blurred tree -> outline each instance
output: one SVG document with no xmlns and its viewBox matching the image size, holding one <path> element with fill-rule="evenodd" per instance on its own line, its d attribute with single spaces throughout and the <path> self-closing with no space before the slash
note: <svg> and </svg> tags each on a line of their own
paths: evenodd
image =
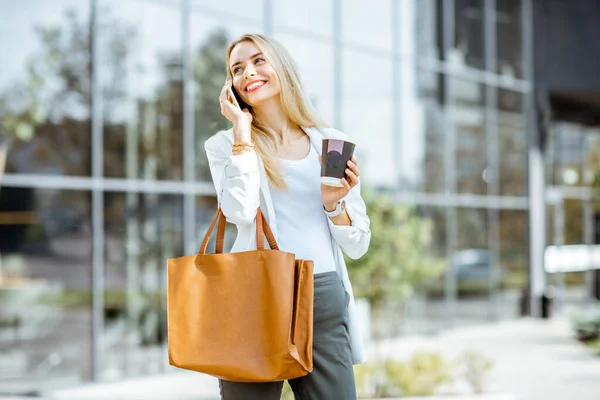
<svg viewBox="0 0 600 400">
<path fill-rule="evenodd" d="M 24 82 L 17 82 L 10 88 L 0 95 L 0 118 L 12 146 L 7 167 L 7 171 L 32 172 L 45 171 L 69 175 L 89 175 L 91 171 L 90 126 L 91 81 L 90 77 L 91 63 L 89 20 L 81 16 L 74 10 L 66 10 L 63 23 L 59 26 L 37 26 L 35 30 L 42 49 L 29 59 L 26 69 L 27 77 Z M 104 10 L 102 15 L 100 28 L 106 35 L 102 43 L 102 54 L 110 62 L 104 70 L 104 77 L 109 83 L 103 92 L 105 114 L 114 109 L 113 103 L 121 102 L 125 95 L 125 83 L 123 75 L 133 36 L 133 30 L 112 17 Z M 27 153 L 20 159 L 18 154 Z"/>
<path fill-rule="evenodd" d="M 386 195 L 365 190 L 363 195 L 371 222 L 371 239 L 369 251 L 359 260 L 346 259 L 350 276 L 356 296 L 369 301 L 374 319 L 375 326 L 379 325 L 382 308 L 387 301 L 403 301 L 410 297 L 421 283 L 440 275 L 445 269 L 445 261 L 430 255 L 434 228 L 433 222 L 418 215 L 414 207 L 396 204 Z"/>
<path fill-rule="evenodd" d="M 194 59 L 194 80 L 197 88 L 195 101 L 196 111 L 195 117 L 196 121 L 196 127 L 197 180 L 211 181 L 211 177 L 204 149 L 204 142 L 211 136 L 221 130 L 228 129 L 231 125 L 227 119 L 220 114 L 219 96 L 225 82 L 226 76 L 225 61 L 227 48 L 229 40 L 225 29 L 217 29 L 209 35 L 204 43 L 199 48 Z"/>
</svg>

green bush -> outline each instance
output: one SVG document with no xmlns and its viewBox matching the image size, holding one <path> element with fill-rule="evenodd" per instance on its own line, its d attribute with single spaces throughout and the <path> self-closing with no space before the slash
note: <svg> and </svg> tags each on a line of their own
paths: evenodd
<svg viewBox="0 0 600 400">
<path fill-rule="evenodd" d="M 359 399 L 413 396 L 429 396 L 438 393 L 444 385 L 459 380 L 469 384 L 475 393 L 483 393 L 494 364 L 493 360 L 475 351 L 467 350 L 455 360 L 449 360 L 439 353 L 421 352 L 416 353 L 407 361 L 393 360 L 389 359 L 378 363 L 368 363 L 355 366 L 355 376 Z"/>
<path fill-rule="evenodd" d="M 599 339 L 589 343 L 588 344 L 592 350 L 595 354 L 595 355 L 600 356 L 600 339 Z"/>
<path fill-rule="evenodd" d="M 411 359 L 405 362 L 394 360 L 388 360 L 384 362 L 375 364 L 369 363 L 360 365 L 355 367 L 355 376 L 360 398 L 380 398 L 404 396 L 418 396 L 433 395 L 441 385 L 453 381 L 453 364 L 439 354 L 420 352 L 413 355 Z"/>
<path fill-rule="evenodd" d="M 463 376 L 470 385 L 475 393 L 482 393 L 484 390 L 485 384 L 489 374 L 494 365 L 494 361 L 479 353 L 471 350 L 467 350 L 460 359 L 460 361 L 464 368 Z"/>
<path fill-rule="evenodd" d="M 594 341 L 600 339 L 600 303 L 591 308 L 582 312 L 574 317 L 572 321 L 572 325 L 577 335 L 578 339 L 584 342 Z"/>
</svg>

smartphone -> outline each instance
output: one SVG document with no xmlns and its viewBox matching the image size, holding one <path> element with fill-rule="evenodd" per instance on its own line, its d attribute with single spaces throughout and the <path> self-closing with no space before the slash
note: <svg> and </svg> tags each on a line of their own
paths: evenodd
<svg viewBox="0 0 600 400">
<path fill-rule="evenodd" d="M 250 109 L 250 108 L 241 98 L 237 93 L 235 89 L 232 86 L 228 88 L 228 95 L 232 101 L 235 106 L 242 110 L 246 108 L 246 109 Z"/>
<path fill-rule="evenodd" d="M 241 107 L 237 97 L 237 93 L 235 93 L 232 87 L 229 87 L 228 90 L 228 96 L 230 100 L 237 108 L 241 110 Z"/>
</svg>

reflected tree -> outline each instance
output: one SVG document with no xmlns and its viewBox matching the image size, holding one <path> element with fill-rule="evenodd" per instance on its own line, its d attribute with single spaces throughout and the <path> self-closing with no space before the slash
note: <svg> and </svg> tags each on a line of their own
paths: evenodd
<svg viewBox="0 0 600 400">
<path fill-rule="evenodd" d="M 219 95 L 226 79 L 225 61 L 227 48 L 229 41 L 226 29 L 218 29 L 211 33 L 203 44 L 199 47 L 194 60 L 194 79 L 196 86 L 196 96 L 195 100 L 196 108 L 196 139 L 197 173 L 197 180 L 211 181 L 210 173 L 204 150 L 204 142 L 211 136 L 221 130 L 228 129 L 230 125 L 229 121 L 220 113 Z"/>
<path fill-rule="evenodd" d="M 91 68 L 89 20 L 73 9 L 65 12 L 63 23 L 55 26 L 39 25 L 34 29 L 41 49 L 31 56 L 26 67 L 26 79 L 22 82 L 17 82 L 0 94 L 0 116 L 11 145 L 7 166 L 7 172 L 26 172 L 89 176 L 91 171 L 90 124 Z M 103 23 L 111 28 L 104 44 L 104 52 L 111 61 L 107 77 L 112 83 L 103 94 L 107 110 L 114 108 L 110 104 L 123 101 L 125 82 L 121 79 L 131 44 L 132 30 L 107 15 Z"/>
<path fill-rule="evenodd" d="M 413 206 L 396 204 L 386 195 L 367 190 L 363 193 L 371 223 L 371 239 L 369 251 L 359 260 L 346 259 L 350 277 L 357 297 L 366 299 L 370 303 L 375 329 L 381 325 L 383 308 L 388 303 L 402 302 L 414 294 L 416 289 L 423 283 L 440 275 L 445 269 L 445 261 L 431 254 L 434 225 L 432 220 L 422 217 Z"/>
</svg>

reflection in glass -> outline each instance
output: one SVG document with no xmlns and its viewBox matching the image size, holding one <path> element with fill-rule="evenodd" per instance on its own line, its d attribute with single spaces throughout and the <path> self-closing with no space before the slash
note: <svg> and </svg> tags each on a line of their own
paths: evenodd
<svg viewBox="0 0 600 400">
<path fill-rule="evenodd" d="M 584 143 L 585 145 L 585 131 L 581 125 L 573 123 L 561 122 L 554 122 L 550 131 L 551 137 L 548 148 L 548 156 L 547 158 L 550 170 L 550 174 L 548 177 L 549 183 L 556 185 L 570 185 L 577 186 L 581 185 L 583 180 L 582 173 L 585 156 Z"/>
<path fill-rule="evenodd" d="M 390 60 L 376 58 L 356 51 L 345 49 L 343 56 L 343 65 L 352 67 L 343 76 L 342 117 L 343 127 L 337 127 L 349 135 L 351 141 L 355 141 L 357 146 L 355 152 L 357 160 L 361 165 L 361 174 L 370 185 L 389 188 L 396 184 L 399 169 L 395 163 L 398 150 L 392 124 L 392 88 L 391 84 L 392 64 Z M 361 78 L 369 76 L 368 84 L 362 84 Z"/>
<path fill-rule="evenodd" d="M 3 393 L 39 392 L 45 385 L 69 382 L 72 386 L 90 378 L 91 278 L 91 239 L 90 193 L 60 190 L 2 187 L 0 191 L 0 367 L 0 385 Z"/>
<path fill-rule="evenodd" d="M 368 2 L 360 0 L 346 0 L 341 2 L 342 22 L 342 37 L 345 42 L 391 51 L 392 47 L 391 5 L 391 0 L 372 0 Z"/>
<path fill-rule="evenodd" d="M 408 188 L 413 191 L 434 192 L 445 192 L 445 163 L 444 159 L 446 130 L 445 115 L 442 104 L 443 100 L 442 93 L 438 88 L 444 84 L 442 75 L 426 71 L 418 70 L 418 86 L 414 97 L 407 95 L 401 106 L 407 110 L 402 113 L 403 135 L 403 145 L 401 149 L 401 160 L 404 160 L 402 171 L 405 179 L 402 180 L 402 188 Z M 408 171 L 415 171 L 414 177 L 408 180 Z M 410 158 L 414 160 L 415 165 L 411 167 L 407 162 Z M 416 143 L 422 143 L 422 151 L 420 146 Z"/>
<path fill-rule="evenodd" d="M 600 187 L 600 127 L 587 128 L 586 140 L 584 145 L 585 153 L 584 160 L 583 183 L 585 186 Z"/>
<path fill-rule="evenodd" d="M 105 326 L 103 339 L 105 363 L 102 372 L 102 377 L 109 380 L 120 379 L 130 376 L 163 372 L 165 363 L 163 349 L 166 339 L 166 259 L 183 256 L 183 222 L 182 199 L 181 195 L 170 195 L 127 193 L 105 193 L 105 220 Z"/>
<path fill-rule="evenodd" d="M 458 298 L 456 318 L 455 323 L 461 325 L 486 321 L 493 315 L 489 297 L 497 287 L 501 280 L 503 272 L 498 260 L 498 254 L 494 254 L 488 239 L 488 210 L 484 209 L 464 208 L 457 208 L 457 224 L 456 251 L 451 257 L 451 270 L 454 276 Z"/>
<path fill-rule="evenodd" d="M 499 195 L 508 195 L 527 196 L 527 172 L 528 168 L 527 157 L 527 139 L 525 123 L 521 109 L 522 94 L 506 90 L 498 89 L 498 95 L 499 99 L 498 124 L 497 130 L 499 147 L 498 151 L 499 163 Z"/>
<path fill-rule="evenodd" d="M 181 34 L 180 11 L 176 4 L 160 2 L 100 0 L 98 33 L 100 78 L 103 97 L 104 137 L 104 172 L 107 177 L 177 180 L 182 179 L 182 159 L 183 85 L 181 67 Z"/>
<path fill-rule="evenodd" d="M 443 268 L 439 275 L 418 285 L 414 288 L 415 292 L 406 302 L 403 308 L 403 314 L 398 324 L 398 328 L 402 334 L 413 334 L 432 333 L 444 328 L 447 317 L 447 308 L 445 304 L 444 289 L 444 272 L 448 267 L 448 260 L 446 256 L 447 239 L 446 234 L 446 210 L 440 207 L 416 206 L 416 213 L 420 223 L 425 224 L 429 227 L 429 236 L 426 248 L 413 250 L 421 252 L 428 262 L 423 264 L 422 268 L 427 269 L 432 267 L 432 261 Z"/>
<path fill-rule="evenodd" d="M 250 3 L 244 0 L 229 0 L 226 2 L 222 2 L 211 0 L 191 0 L 191 4 L 192 12 L 199 14 L 205 14 L 211 16 L 218 16 L 226 20 L 227 20 L 235 16 L 252 23 L 260 23 L 264 16 L 264 0 L 255 0 Z M 238 19 L 235 19 L 235 23 L 242 22 Z"/>
<path fill-rule="evenodd" d="M 522 0 L 504 0 L 495 2 L 496 10 L 497 73 L 501 75 L 516 78 L 522 78 L 523 55 L 522 54 L 522 21 L 521 4 Z"/>
<path fill-rule="evenodd" d="M 477 83 L 454 79 L 450 79 L 449 91 L 450 103 L 450 118 L 455 130 L 456 143 L 455 154 L 457 186 L 459 193 L 482 194 L 487 194 L 487 184 L 484 173 L 487 167 L 486 150 L 486 140 L 483 101 L 484 86 Z"/>
<path fill-rule="evenodd" d="M 459 66 L 466 66 L 480 69 L 484 69 L 484 27 L 483 29 L 484 2 L 480 0 L 455 0 L 454 4 L 455 14 L 454 23 L 455 33 L 454 40 L 455 48 L 449 50 L 450 52 L 447 56 L 448 61 Z"/>
<path fill-rule="evenodd" d="M 412 33 L 415 39 L 415 54 L 419 56 L 431 59 L 440 59 L 441 36 L 442 24 L 441 25 L 442 11 L 439 7 L 442 3 L 438 0 L 411 0 L 399 2 L 403 5 L 402 11 L 406 11 L 406 6 L 415 11 L 415 26 Z M 402 26 L 401 33 L 408 33 Z"/>
<path fill-rule="evenodd" d="M 500 210 L 498 214 L 499 255 L 497 260 L 501 269 L 500 280 L 500 289 L 496 301 L 496 315 L 502 319 L 517 317 L 520 310 L 521 297 L 527 288 L 527 279 L 529 260 L 528 217 L 528 212 L 520 210 Z"/>
<path fill-rule="evenodd" d="M 231 128 L 231 123 L 221 114 L 219 100 L 220 93 L 225 83 L 226 75 L 225 67 L 227 46 L 232 41 L 249 32 L 260 32 L 262 27 L 249 24 L 229 24 L 225 21 L 211 19 L 198 12 L 193 12 L 191 19 L 191 36 L 192 50 L 191 59 L 193 74 L 195 112 L 194 116 L 195 126 L 195 134 L 196 180 L 203 181 L 212 181 L 204 147 L 205 140 L 220 131 Z"/>
<path fill-rule="evenodd" d="M 297 31 L 304 31 L 303 34 L 309 36 L 316 34 L 328 38 L 332 37 L 333 5 L 333 0 L 306 0 L 301 2 L 297 1 L 273 1 L 269 2 L 272 9 L 272 17 L 274 24 L 274 34 L 289 33 L 290 30 Z M 342 2 L 342 7 L 345 9 L 346 2 Z"/>
<path fill-rule="evenodd" d="M 18 2 L 9 2 L 3 5 L 2 12 L 5 21 L 0 28 L 0 48 L 11 57 L 0 64 L 0 123 L 8 136 L 9 149 L 5 172 L 37 174 L 90 176 L 90 140 L 89 11 L 89 1 L 57 0 L 50 5 L 32 1 Z"/>
<path fill-rule="evenodd" d="M 333 46 L 328 43 L 319 42 L 311 40 L 306 40 L 296 36 L 286 35 L 281 34 L 275 36 L 289 51 L 298 68 L 302 82 L 304 86 L 305 93 L 315 107 L 319 116 L 328 124 L 333 124 L 334 118 L 334 84 L 333 86 L 334 76 L 333 57 L 330 56 L 333 52 Z"/>
</svg>

